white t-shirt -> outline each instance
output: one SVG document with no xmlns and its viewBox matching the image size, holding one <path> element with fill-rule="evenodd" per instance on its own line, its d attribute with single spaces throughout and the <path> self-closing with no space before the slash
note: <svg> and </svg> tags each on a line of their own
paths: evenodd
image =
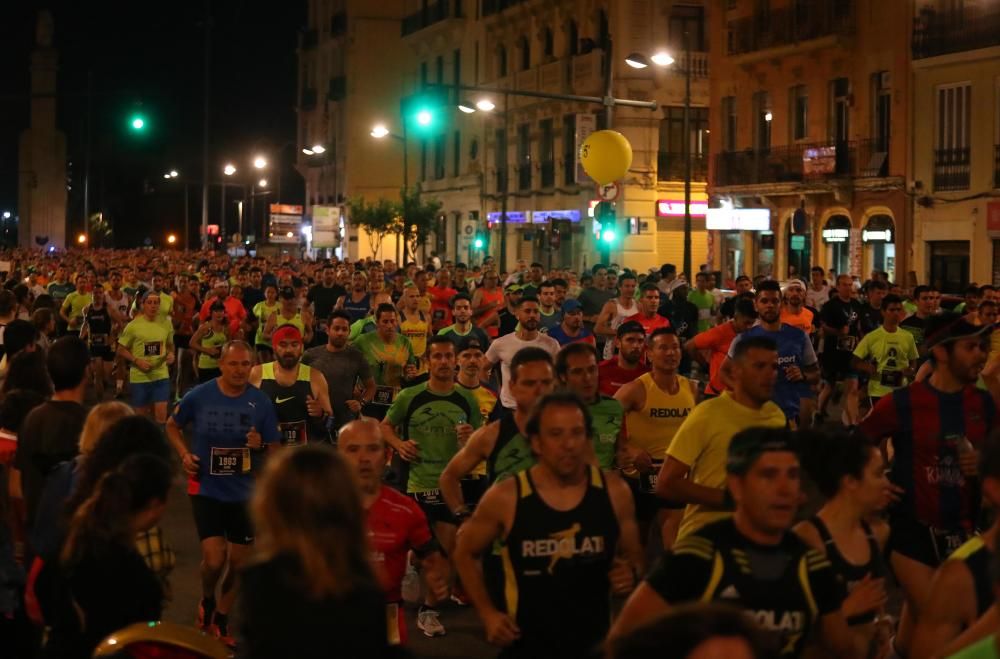
<svg viewBox="0 0 1000 659">
<path fill-rule="evenodd" d="M 501 404 L 506 408 L 513 409 L 517 406 L 509 390 L 509 380 L 510 376 L 509 367 L 514 355 L 524 347 L 539 347 L 550 353 L 554 360 L 561 347 L 556 340 L 540 333 L 534 341 L 526 341 L 519 338 L 516 333 L 511 333 L 495 340 L 491 343 L 486 353 L 486 358 L 492 363 L 500 362 L 501 368 L 502 385 L 500 393 Z"/>
<path fill-rule="evenodd" d="M 827 285 L 825 285 L 817 292 L 810 283 L 806 290 L 806 305 L 819 311 L 825 303 L 830 299 L 831 288 Z"/>
</svg>

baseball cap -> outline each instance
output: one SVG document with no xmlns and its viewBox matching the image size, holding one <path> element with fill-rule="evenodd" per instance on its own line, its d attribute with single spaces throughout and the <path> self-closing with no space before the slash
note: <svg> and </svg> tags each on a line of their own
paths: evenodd
<svg viewBox="0 0 1000 659">
<path fill-rule="evenodd" d="M 566 299 L 563 303 L 560 310 L 564 313 L 571 313 L 582 310 L 582 305 L 578 300 L 574 299 Z"/>
<path fill-rule="evenodd" d="M 969 322 L 963 315 L 954 313 L 946 313 L 938 316 L 933 316 L 928 319 L 925 329 L 924 338 L 924 345 L 926 349 L 965 338 L 975 337 L 992 331 L 992 325 L 977 326 Z"/>
<path fill-rule="evenodd" d="M 293 299 L 296 297 L 294 289 L 289 286 L 285 286 L 287 287 L 282 287 L 279 291 L 279 297 L 283 299 Z"/>
<path fill-rule="evenodd" d="M 732 439 L 728 449 L 726 467 L 727 473 L 739 475 L 747 472 L 762 454 L 769 452 L 796 452 L 794 437 L 792 432 L 785 428 L 774 428 L 754 427 L 739 432 Z"/>
<path fill-rule="evenodd" d="M 515 283 L 511 283 L 506 286 L 504 290 L 507 292 L 521 292 L 523 287 L 519 284 Z"/>
<path fill-rule="evenodd" d="M 791 289 L 789 288 L 797 287 L 803 290 L 806 290 L 806 286 L 801 279 L 792 279 L 787 282 L 784 288 L 786 290 Z"/>
<path fill-rule="evenodd" d="M 480 339 L 474 336 L 465 336 L 460 339 L 457 345 L 457 349 L 456 354 L 460 354 L 465 351 L 474 349 L 482 351 L 486 351 Z"/>
</svg>

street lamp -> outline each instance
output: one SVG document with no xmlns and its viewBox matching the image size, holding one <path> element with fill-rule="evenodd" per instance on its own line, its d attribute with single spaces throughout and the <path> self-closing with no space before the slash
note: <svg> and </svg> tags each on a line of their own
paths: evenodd
<svg viewBox="0 0 1000 659">
<path fill-rule="evenodd" d="M 253 161 L 253 166 L 257 169 L 263 169 L 267 167 L 267 161 L 265 157 L 258 155 Z"/>
<path fill-rule="evenodd" d="M 376 124 L 370 132 L 371 136 L 377 139 L 381 139 L 391 134 L 389 130 L 384 124 Z"/>
<path fill-rule="evenodd" d="M 179 172 L 176 170 L 170 170 L 169 175 L 170 178 L 176 178 L 179 176 Z"/>
<path fill-rule="evenodd" d="M 258 182 L 258 186 L 261 188 L 266 188 L 268 184 L 268 182 L 266 178 L 261 178 Z"/>
<path fill-rule="evenodd" d="M 235 166 L 231 163 L 227 163 L 224 167 L 223 171 L 225 175 L 230 176 L 234 175 L 237 171 Z"/>
<path fill-rule="evenodd" d="M 463 103 L 457 106 L 460 111 L 466 114 L 470 114 L 475 112 L 476 108 Z"/>
<path fill-rule="evenodd" d="M 77 240 L 78 244 L 82 245 L 86 243 L 87 241 L 87 237 L 84 233 L 80 233 L 79 235 L 78 233 Z"/>
<path fill-rule="evenodd" d="M 173 245 L 176 243 L 177 239 L 176 235 L 172 233 L 167 236 L 167 240 L 168 244 Z"/>
<path fill-rule="evenodd" d="M 4 211 L 2 216 L 4 220 L 10 219 L 12 217 L 12 213 L 9 211 Z"/>
<path fill-rule="evenodd" d="M 490 112 L 494 110 L 496 106 L 490 99 L 481 99 L 476 102 L 476 108 L 484 112 Z"/>
</svg>

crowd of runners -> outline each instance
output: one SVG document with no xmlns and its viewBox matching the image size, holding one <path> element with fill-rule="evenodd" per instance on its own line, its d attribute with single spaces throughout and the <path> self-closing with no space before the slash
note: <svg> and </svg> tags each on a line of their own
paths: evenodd
<svg viewBox="0 0 1000 659">
<path fill-rule="evenodd" d="M 1000 420 L 1000 333 L 993 334 L 1000 298 L 994 286 L 971 286 L 963 297 L 945 297 L 928 285 L 904 290 L 878 271 L 863 280 L 813 267 L 809 281 L 741 277 L 727 283 L 704 267 L 690 279 L 670 264 L 643 272 L 603 263 L 580 273 L 520 261 L 511 271 L 432 259 L 423 265 L 135 250 L 90 250 L 53 254 L 5 251 L 0 314 L 0 657 L 87 657 L 113 632 L 162 617 L 176 557 L 160 522 L 175 481 L 182 473 L 201 550 L 197 628 L 245 657 L 408 657 L 407 617 L 419 632 L 447 645 L 448 614 L 458 606 L 474 606 L 485 638 L 510 659 L 697 657 L 1000 657 L 996 510 L 1000 503 Z"/>
</svg>

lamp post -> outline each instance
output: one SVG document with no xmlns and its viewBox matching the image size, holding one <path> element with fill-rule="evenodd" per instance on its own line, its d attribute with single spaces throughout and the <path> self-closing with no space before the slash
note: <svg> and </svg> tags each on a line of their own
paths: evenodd
<svg viewBox="0 0 1000 659">
<path fill-rule="evenodd" d="M 182 183 L 184 191 L 184 225 L 185 229 L 184 238 L 182 242 L 183 247 L 187 249 L 189 238 L 189 207 L 188 184 L 186 181 Z M 179 176 L 179 172 L 173 169 L 164 174 L 164 179 L 169 180 L 177 179 Z"/>
<path fill-rule="evenodd" d="M 382 139 L 386 137 L 390 137 L 400 142 L 402 146 L 404 206 L 403 211 L 403 235 L 402 258 L 399 258 L 399 245 L 397 241 L 397 259 L 401 261 L 400 266 L 404 266 L 408 253 L 407 238 L 409 234 L 409 225 L 407 221 L 405 209 L 405 200 L 409 190 L 408 181 L 408 153 L 407 124 L 406 117 L 403 117 L 402 124 L 402 135 L 393 133 L 383 124 L 376 124 L 372 129 L 370 134 L 373 138 Z"/>
</svg>

